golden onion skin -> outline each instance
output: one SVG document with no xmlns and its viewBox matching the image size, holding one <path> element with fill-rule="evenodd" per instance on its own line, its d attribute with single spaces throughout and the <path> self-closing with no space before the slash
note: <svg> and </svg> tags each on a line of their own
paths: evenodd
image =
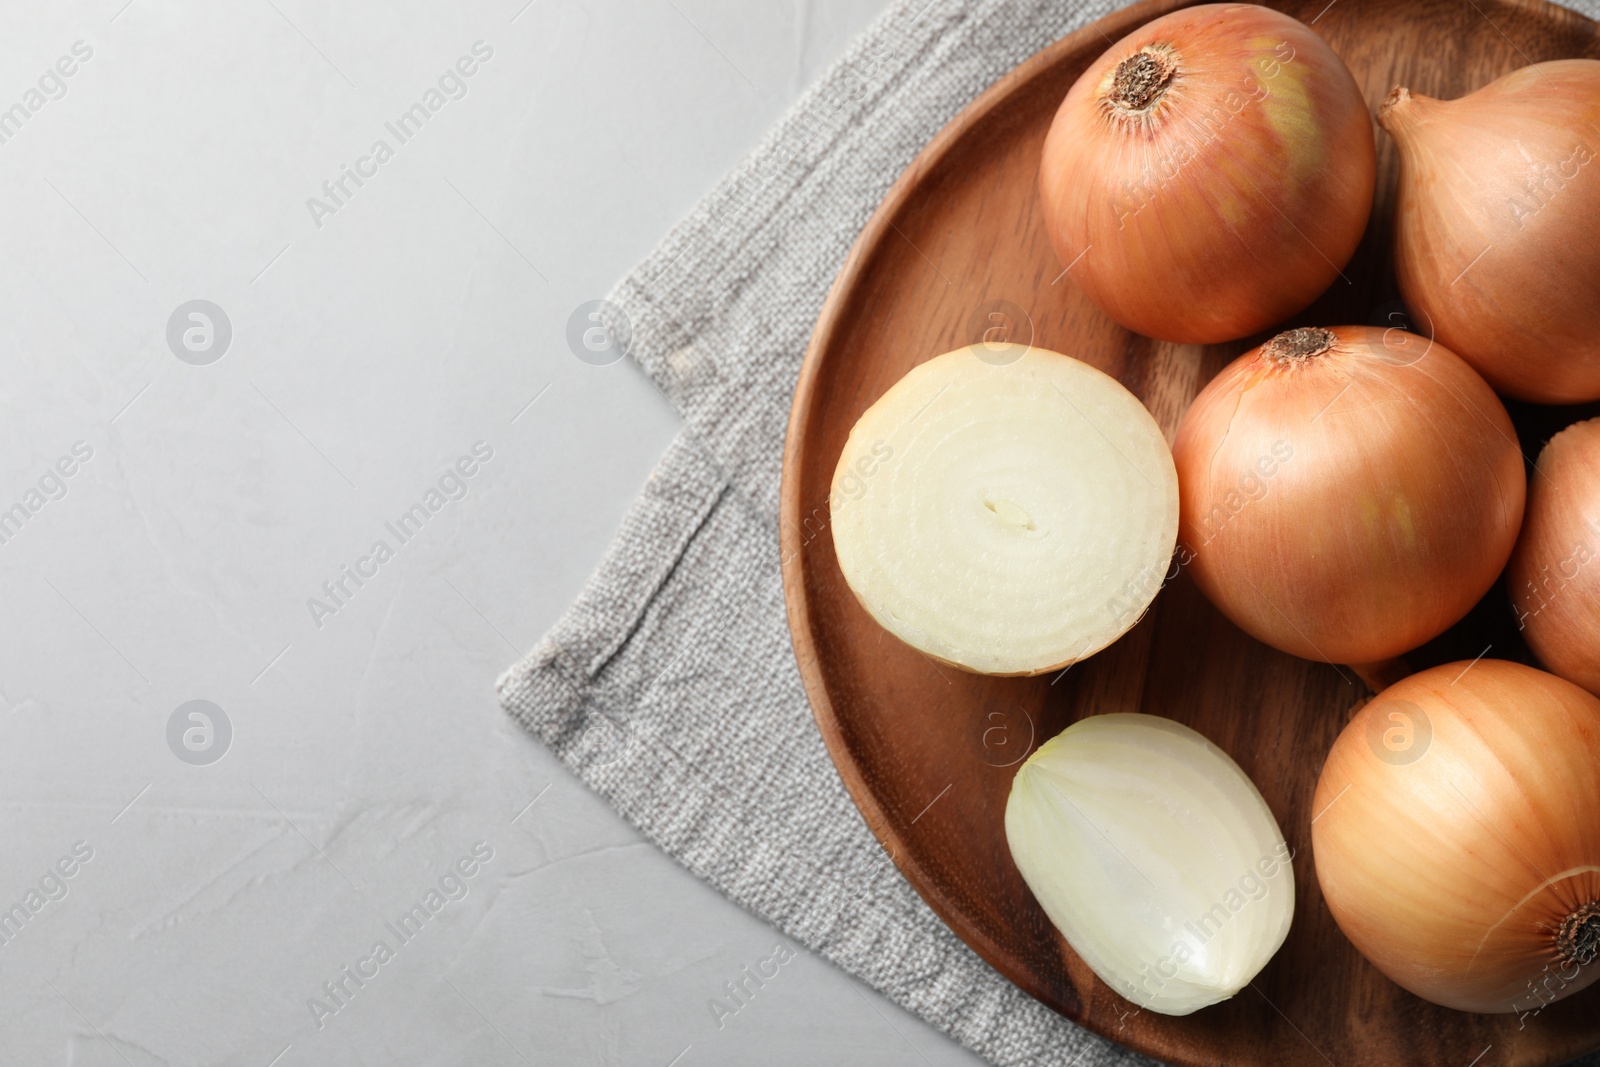
<svg viewBox="0 0 1600 1067">
<path fill-rule="evenodd" d="M 1189 568 L 1202 591 L 1234 623 L 1264 643 L 1305 658 L 1355 665 L 1385 660 L 1426 642 L 1463 617 L 1494 584 L 1511 553 L 1523 515 L 1526 481 L 1515 431 L 1503 406 L 1481 377 L 1444 347 L 1397 329 L 1340 327 L 1285 333 L 1231 363 L 1200 392 L 1182 422 L 1173 450 L 1180 483 L 1180 541 L 1194 556 Z M 1284 338 L 1322 334 L 1332 338 L 1328 350 L 1281 363 L 1273 354 Z"/>
<path fill-rule="evenodd" d="M 1386 689 L 1356 713 L 1329 753 L 1313 801 L 1312 841 L 1316 871 L 1327 906 L 1345 935 L 1379 970 L 1404 988 L 1434 1003 L 1470 1012 L 1530 1012 L 1583 989 L 1600 976 L 1592 954 L 1600 938 L 1600 700 L 1569 682 L 1518 663 L 1485 660 L 1450 664 L 1416 674 Z"/>
<path fill-rule="evenodd" d="M 1289 16 L 1255 5 L 1208 3 L 1158 17 L 1115 44 L 1078 79 L 1061 104 L 1043 147 L 1039 188 L 1046 225 L 1057 254 L 1081 289 L 1116 321 L 1134 332 L 1174 342 L 1212 343 L 1257 333 L 1303 308 L 1336 279 L 1362 237 L 1373 198 L 1375 151 L 1371 117 L 1349 70 L 1313 30 Z"/>
<path fill-rule="evenodd" d="M 1472 364 L 1500 393 L 1539 403 L 1572 403 L 1600 398 L 1600 132 L 1600 60 L 1560 60 L 1522 68 L 1457 101 L 1439 101 L 1396 88 L 1379 112 L 1379 121 L 1397 142 L 1401 164 L 1397 201 L 1395 259 L 1398 284 L 1406 303 L 1437 339 Z"/>
<path fill-rule="evenodd" d="M 1530 484 L 1526 518 L 1508 573 L 1508 586 L 1519 627 L 1530 647 L 1548 669 L 1594 693 L 1600 693 L 1600 419 L 1572 425 L 1551 439 L 1539 456 L 1538 472 Z"/>
</svg>

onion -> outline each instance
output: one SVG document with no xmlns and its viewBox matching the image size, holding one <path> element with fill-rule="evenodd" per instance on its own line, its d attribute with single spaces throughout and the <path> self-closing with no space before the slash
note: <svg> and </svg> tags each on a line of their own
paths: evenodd
<svg viewBox="0 0 1600 1067">
<path fill-rule="evenodd" d="M 1462 617 L 1495 582 L 1512 549 L 1524 508 L 1525 478 L 1515 432 L 1502 404 L 1478 375 L 1444 347 L 1395 328 L 1342 327 L 1288 330 L 1231 363 L 1200 393 L 1183 420 L 1173 449 L 1181 488 L 1181 538 L 1194 557 L 1190 567 L 1198 586 L 1235 624 L 1262 641 L 1301 657 L 1357 665 L 1385 660 L 1429 640 Z"/>
<path fill-rule="evenodd" d="M 1286 15 L 1252 4 L 1212 4 L 1190 7 L 1153 20 L 1115 44 L 1079 78 L 1060 105 L 1044 146 L 1039 178 L 1044 218 L 1056 251 L 1082 290 L 1120 324 L 1136 332 L 1170 341 L 1212 343 L 1253 334 L 1304 308 L 1337 277 L 1363 235 L 1373 198 L 1375 154 L 1371 120 L 1359 89 L 1344 64 L 1310 28 Z"/>
<path fill-rule="evenodd" d="M 1551 671 L 1593 692 L 1600 693 L 1600 419 L 1572 425 L 1551 439 L 1538 458 L 1538 475 L 1530 486 L 1527 512 L 1507 576 L 1519 626 L 1531 649 Z"/>
<path fill-rule="evenodd" d="M 1177 482 L 1169 449 L 1157 424 L 1138 400 L 1114 379 L 1080 361 L 1039 348 L 992 343 L 944 354 L 915 368 L 866 411 L 852 430 L 839 461 L 830 500 L 834 543 L 843 577 L 868 612 L 892 634 L 935 658 L 981 674 L 1030 674 L 1056 669 L 1096 652 L 1133 626 L 1153 598 L 1173 552 L 1177 527 Z"/>
<path fill-rule="evenodd" d="M 1600 398 L 1600 173 L 1600 60 L 1560 60 L 1522 68 L 1455 102 L 1438 101 L 1396 87 L 1377 116 L 1399 146 L 1401 165 L 1396 218 L 1396 268 L 1400 289 L 1409 308 L 1431 320 L 1436 337 L 1467 360 L 1499 391 L 1528 401 L 1566 403 Z"/>
<path fill-rule="evenodd" d="M 1233 996 L 1261 970 L 1284 941 L 1292 921 L 1295 892 L 1290 850 L 1259 791 L 1231 758 L 1192 729 L 1167 719 L 1141 714 L 1107 714 L 1082 720 L 1042 746 L 1018 769 L 1006 807 L 1005 826 L 1011 854 L 1029 887 L 1078 956 L 1118 994 L 1155 1012 L 1181 1016 Z"/>
<path fill-rule="evenodd" d="M 1570 683 L 1520 664 L 1488 660 L 1435 667 L 1390 686 L 1361 710 L 1339 736 L 1323 769 L 1313 804 L 1312 836 L 1316 870 L 1329 911 L 1355 946 L 1389 978 L 1420 997 L 1448 1007 L 1477 1012 L 1530 1011 L 1581 990 L 1600 976 L 1593 964 L 1600 949 L 1600 700 Z"/>
</svg>

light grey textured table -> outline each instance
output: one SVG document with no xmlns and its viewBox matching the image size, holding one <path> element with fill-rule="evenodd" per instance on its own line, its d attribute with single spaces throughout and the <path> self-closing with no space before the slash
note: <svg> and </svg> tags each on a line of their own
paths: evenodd
<svg viewBox="0 0 1600 1067">
<path fill-rule="evenodd" d="M 881 0 L 470 0 L 464 3 L 142 0 L 43 5 L 11 1 L 0 41 L 0 186 L 8 209 L 0 247 L 0 716 L 0 790 L 6 829 L 0 876 L 0 1063 L 21 1065 L 578 1064 L 962 1064 L 974 1059 L 821 961 L 800 952 L 736 1015 L 716 1020 L 709 1001 L 783 940 L 654 852 L 498 710 L 490 683 L 575 596 L 678 423 L 674 412 L 628 362 L 592 367 L 571 354 L 564 335 L 574 307 L 605 292 L 753 143 L 882 4 Z"/>
</svg>

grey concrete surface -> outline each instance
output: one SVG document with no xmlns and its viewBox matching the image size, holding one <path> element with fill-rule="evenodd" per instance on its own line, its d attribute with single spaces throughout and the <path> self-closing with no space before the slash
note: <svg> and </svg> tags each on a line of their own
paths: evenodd
<svg viewBox="0 0 1600 1067">
<path fill-rule="evenodd" d="M 606 291 L 763 133 L 884 0 L 492 0 L 314 3 L 309 0 L 7 0 L 0 38 L 0 188 L 8 210 L 0 246 L 0 811 L 0 1063 L 92 1065 L 541 1064 L 974 1064 L 974 1058 L 712 892 L 647 845 L 499 712 L 490 684 L 576 595 L 678 422 L 635 367 L 580 362 L 564 341 L 571 310 Z M 725 983 L 782 945 L 795 954 L 737 1014 L 711 1010 Z"/>
</svg>

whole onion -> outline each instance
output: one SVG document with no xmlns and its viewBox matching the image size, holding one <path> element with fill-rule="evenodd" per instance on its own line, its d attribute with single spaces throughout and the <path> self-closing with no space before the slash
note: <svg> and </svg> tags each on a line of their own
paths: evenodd
<svg viewBox="0 0 1600 1067">
<path fill-rule="evenodd" d="M 1499 392 L 1544 404 L 1600 399 L 1600 161 L 1600 60 L 1560 60 L 1522 68 L 1457 101 L 1439 101 L 1397 87 L 1377 115 L 1400 149 L 1401 168 L 1396 217 L 1396 269 L 1400 290 L 1411 310 L 1431 324 L 1432 334 L 1475 367 Z"/>
<path fill-rule="evenodd" d="M 1303 308 L 1337 278 L 1363 235 L 1373 196 L 1375 157 L 1371 120 L 1359 89 L 1344 64 L 1308 26 L 1266 7 L 1207 3 L 1159 17 L 1119 41 L 1086 70 L 1066 95 L 1045 141 L 1040 172 L 1041 205 L 1054 248 L 1081 289 L 1114 319 L 1132 331 L 1171 341 L 1206 343 L 1238 338 L 1261 330 Z"/>
<path fill-rule="evenodd" d="M 1447 1007 L 1476 1012 L 1533 1011 L 1585 988 L 1599 978 L 1600 932 L 1600 700 L 1569 682 L 1519 664 L 1486 660 L 1425 670 L 1386 689 L 1357 713 L 1328 754 L 1313 802 L 1312 840 L 1316 871 L 1328 908 L 1344 933 L 1379 970 L 1412 993 Z"/>
<path fill-rule="evenodd" d="M 1573 424 L 1550 440 L 1538 458 L 1538 473 L 1530 486 L 1526 518 L 1507 576 L 1517 621 L 1530 647 L 1549 670 L 1594 692 L 1600 693 L 1600 419 Z"/>
<path fill-rule="evenodd" d="M 1514 429 L 1501 402 L 1473 370 L 1444 347 L 1397 329 L 1342 327 L 1286 331 L 1229 365 L 1197 396 L 1181 425 L 1173 451 L 1180 484 L 1180 539 L 1194 557 L 1189 569 L 1202 590 L 1233 622 L 1260 640 L 1301 657 L 1356 665 L 1389 659 L 1430 639 L 1461 618 L 1495 582 L 1512 550 L 1524 509 L 1525 475 Z"/>
</svg>

